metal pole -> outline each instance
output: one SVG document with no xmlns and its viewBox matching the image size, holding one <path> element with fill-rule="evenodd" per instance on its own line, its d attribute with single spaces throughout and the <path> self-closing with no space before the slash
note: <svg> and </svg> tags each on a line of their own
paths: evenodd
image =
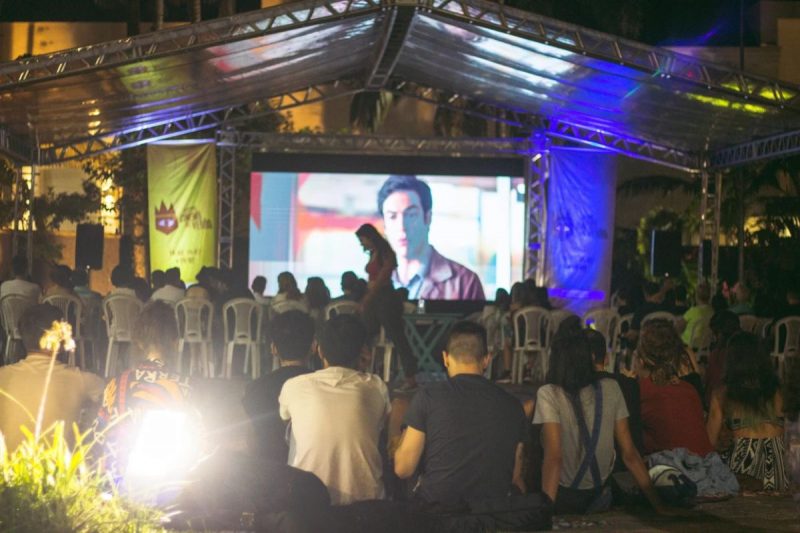
<svg viewBox="0 0 800 533">
<path fill-rule="evenodd" d="M 29 194 L 29 198 L 27 238 L 27 245 L 28 275 L 32 277 L 33 259 L 33 237 L 34 215 L 35 192 L 36 176 L 39 166 L 37 165 L 32 165 L 31 176 L 31 181 Z"/>
<path fill-rule="evenodd" d="M 709 176 L 708 171 L 705 170 L 701 172 L 702 188 L 701 195 L 700 218 L 699 230 L 698 267 L 697 278 L 698 282 L 704 279 L 703 273 L 704 267 L 703 261 L 704 251 L 705 229 L 707 211 Z M 712 291 L 716 289 L 715 285 L 712 289 Z"/>
<path fill-rule="evenodd" d="M 744 72 L 745 62 L 745 54 L 744 44 L 745 24 L 744 19 L 745 13 L 745 9 L 744 0 L 739 0 L 739 62 L 740 70 Z"/>
<path fill-rule="evenodd" d="M 21 176 L 21 167 L 16 165 L 15 170 L 14 197 L 12 240 L 12 257 L 15 257 L 19 252 L 19 231 L 20 213 L 19 206 L 21 190 L 23 183 Z"/>
<path fill-rule="evenodd" d="M 717 170 L 715 178 L 715 191 L 713 219 L 712 254 L 711 252 L 711 276 L 712 286 L 716 287 L 718 279 L 719 249 L 719 243 L 721 224 L 721 214 L 722 192 L 723 173 Z"/>
<path fill-rule="evenodd" d="M 154 30 L 160 30 L 163 28 L 164 18 L 164 0 L 155 0 L 155 11 Z"/>
</svg>

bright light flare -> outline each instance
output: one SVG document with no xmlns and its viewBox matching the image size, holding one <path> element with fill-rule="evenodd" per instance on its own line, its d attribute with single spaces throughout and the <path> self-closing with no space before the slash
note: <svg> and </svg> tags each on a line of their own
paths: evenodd
<svg viewBox="0 0 800 533">
<path fill-rule="evenodd" d="M 186 414 L 182 412 L 175 411 L 159 410 L 145 413 L 134 445 L 129 456 L 127 474 L 128 478 L 154 478 L 174 480 L 178 476 L 188 470 L 195 455 L 193 441 Z"/>
</svg>

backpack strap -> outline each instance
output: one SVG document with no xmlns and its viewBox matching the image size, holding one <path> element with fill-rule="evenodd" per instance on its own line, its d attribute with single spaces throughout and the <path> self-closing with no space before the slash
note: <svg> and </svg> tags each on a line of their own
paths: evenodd
<svg viewBox="0 0 800 533">
<path fill-rule="evenodd" d="M 591 437 L 588 430 L 579 398 L 570 396 L 573 406 L 578 424 L 580 436 L 585 453 L 584 458 L 570 487 L 576 490 L 585 476 L 588 469 L 591 474 L 593 482 L 593 488 L 598 488 L 603 484 L 596 456 L 596 451 L 599 440 L 600 431 L 602 419 L 602 409 L 603 405 L 602 388 L 599 383 L 594 383 L 595 401 L 594 408 L 595 412 L 594 421 Z"/>
</svg>

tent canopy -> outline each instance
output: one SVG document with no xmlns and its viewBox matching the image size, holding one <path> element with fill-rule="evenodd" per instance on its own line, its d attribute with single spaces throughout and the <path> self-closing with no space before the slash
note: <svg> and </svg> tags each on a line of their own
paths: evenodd
<svg viewBox="0 0 800 533">
<path fill-rule="evenodd" d="M 27 161 L 52 163 L 180 135 L 311 102 L 352 95 L 357 91 L 382 89 L 447 106 L 469 103 L 471 112 L 566 139 L 595 145 L 688 170 L 736 164 L 800 151 L 800 87 L 756 76 L 482 0 L 306 0 L 286 5 L 0 65 L 0 144 L 5 152 Z"/>
</svg>

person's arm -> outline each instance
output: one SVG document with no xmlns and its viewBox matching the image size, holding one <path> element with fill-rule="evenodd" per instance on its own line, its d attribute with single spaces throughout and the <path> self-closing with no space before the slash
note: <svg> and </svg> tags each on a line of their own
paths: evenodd
<svg viewBox="0 0 800 533">
<path fill-rule="evenodd" d="M 521 442 L 517 444 L 515 455 L 515 459 L 513 471 L 512 484 L 518 488 L 522 494 L 526 493 L 526 487 L 523 474 L 524 454 L 524 444 Z"/>
<path fill-rule="evenodd" d="M 546 422 L 542 426 L 542 443 L 544 451 L 544 458 L 542 470 L 542 490 L 550 497 L 551 501 L 555 502 L 559 485 L 562 463 L 561 440 L 561 423 Z"/>
<path fill-rule="evenodd" d="M 715 449 L 718 443 L 723 421 L 723 416 L 719 394 L 716 392 L 712 395 L 706 427 L 710 442 Z"/>
<path fill-rule="evenodd" d="M 424 447 L 426 434 L 410 426 L 408 426 L 402 435 L 400 443 L 394 455 L 394 469 L 397 476 L 402 479 L 406 479 L 412 476 L 418 467 Z"/>
<path fill-rule="evenodd" d="M 623 418 L 616 421 L 614 431 L 616 441 L 621 451 L 622 458 L 625 465 L 634 478 L 637 485 L 642 491 L 655 510 L 660 513 L 667 512 L 658 495 L 652 485 L 648 471 L 632 440 L 628 424 L 628 418 Z"/>
</svg>

